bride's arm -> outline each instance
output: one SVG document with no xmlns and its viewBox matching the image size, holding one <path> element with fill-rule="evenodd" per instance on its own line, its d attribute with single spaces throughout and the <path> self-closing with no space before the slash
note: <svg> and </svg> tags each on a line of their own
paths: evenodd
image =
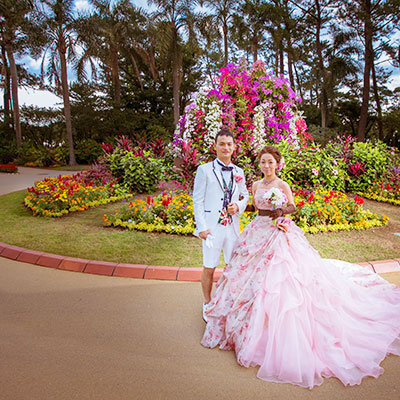
<svg viewBox="0 0 400 400">
<path fill-rule="evenodd" d="M 254 212 L 258 210 L 255 204 L 255 198 L 254 200 L 255 193 L 257 189 L 259 182 L 260 181 L 257 181 L 252 184 L 251 192 L 252 190 L 252 205 L 248 204 L 245 211 L 248 212 Z"/>
<path fill-rule="evenodd" d="M 296 208 L 294 198 L 290 187 L 286 182 L 282 181 L 282 185 L 281 188 L 285 194 L 288 201 L 288 202 L 287 206 L 280 208 L 282 211 L 282 215 L 280 216 L 284 216 L 286 214 L 290 214 L 295 212 Z"/>
</svg>

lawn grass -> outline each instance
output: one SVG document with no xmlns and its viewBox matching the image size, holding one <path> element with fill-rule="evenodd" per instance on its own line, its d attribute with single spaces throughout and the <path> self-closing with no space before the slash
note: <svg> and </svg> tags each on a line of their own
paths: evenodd
<svg viewBox="0 0 400 400">
<path fill-rule="evenodd" d="M 65 171 L 77 171 L 86 170 L 90 168 L 90 165 L 75 165 L 71 166 L 69 165 L 65 165 L 63 166 L 53 167 L 49 167 L 49 169 Z"/>
<path fill-rule="evenodd" d="M 201 242 L 198 238 L 156 233 L 137 232 L 103 227 L 102 214 L 112 212 L 119 207 L 120 203 L 110 204 L 59 218 L 32 217 L 31 212 L 22 205 L 26 190 L 0 196 L 0 241 L 5 243 L 41 251 L 80 258 L 127 263 L 189 267 L 198 267 L 202 265 Z M 307 234 L 307 238 L 323 257 L 340 259 L 352 262 L 359 262 L 395 258 L 400 258 L 400 237 L 393 234 L 400 231 L 400 207 L 366 200 L 365 207 L 377 213 L 385 213 L 390 219 L 388 226 L 365 231 L 337 232 L 333 233 Z"/>
</svg>

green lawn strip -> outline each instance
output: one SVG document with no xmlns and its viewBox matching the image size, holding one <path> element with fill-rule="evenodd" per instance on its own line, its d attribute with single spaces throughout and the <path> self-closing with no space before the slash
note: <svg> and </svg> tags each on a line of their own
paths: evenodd
<svg viewBox="0 0 400 400">
<path fill-rule="evenodd" d="M 125 263 L 187 267 L 198 267 L 202 266 L 201 244 L 200 240 L 191 236 L 183 236 L 122 230 L 104 227 L 102 219 L 103 214 L 112 212 L 121 206 L 119 202 L 71 214 L 61 218 L 33 217 L 30 211 L 23 206 L 23 201 L 26 191 L 19 191 L 0 197 L 0 241 L 26 248 L 73 257 Z M 341 232 L 306 235 L 311 244 L 318 250 L 323 257 L 340 259 L 352 262 L 359 262 L 400 257 L 400 238 L 393 233 L 400 232 L 400 207 L 366 200 L 365 207 L 377 213 L 385 213 L 390 219 L 388 226 L 362 231 Z M 219 266 L 223 266 L 222 258 Z"/>
<path fill-rule="evenodd" d="M 359 262 L 379 260 L 395 258 L 400 258 L 400 237 L 393 234 L 400 231 L 400 207 L 391 205 L 387 203 L 381 203 L 365 199 L 364 208 L 379 214 L 386 214 L 389 218 L 389 222 L 387 226 L 360 231 L 354 231 L 331 233 L 323 233 L 311 235 L 307 235 L 309 241 L 320 253 L 323 257 L 340 259 L 352 262 Z"/>
<path fill-rule="evenodd" d="M 120 202 L 98 207 L 81 212 L 73 213 L 63 218 L 32 217 L 31 212 L 21 204 L 27 191 L 20 191 L 0 197 L 0 241 L 30 249 L 63 255 L 83 258 L 126 263 L 191 267 L 197 267 L 202 265 L 201 244 L 199 239 L 192 237 L 175 236 L 164 234 L 147 233 L 108 228 L 103 227 L 102 214 L 112 212 L 120 206 Z"/>
<path fill-rule="evenodd" d="M 36 168 L 40 168 L 54 170 L 67 171 L 71 171 L 80 172 L 78 171 L 86 170 L 90 168 L 90 165 L 87 165 L 84 164 L 80 165 L 74 165 L 72 166 L 68 165 L 64 165 L 53 167 L 55 166 L 45 167 L 34 167 Z"/>
</svg>

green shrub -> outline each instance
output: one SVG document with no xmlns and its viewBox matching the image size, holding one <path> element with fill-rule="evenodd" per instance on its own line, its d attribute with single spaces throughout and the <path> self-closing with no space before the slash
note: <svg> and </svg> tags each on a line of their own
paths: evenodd
<svg viewBox="0 0 400 400">
<path fill-rule="evenodd" d="M 145 152 L 144 157 L 140 156 L 136 156 L 133 152 L 124 150 L 116 149 L 113 154 L 107 155 L 106 162 L 114 177 L 116 177 L 121 185 L 127 187 L 131 192 L 140 193 L 153 193 L 158 186 L 163 175 L 163 164 L 161 160 L 148 157 L 148 153 Z"/>
<path fill-rule="evenodd" d="M 17 149 L 17 156 L 16 163 L 22 165 L 29 163 L 33 163 L 37 166 L 49 166 L 48 160 L 51 160 L 51 156 L 49 150 L 43 146 L 39 147 L 35 146 L 31 141 L 27 141 L 22 144 L 21 148 Z"/>
<path fill-rule="evenodd" d="M 92 139 L 84 139 L 75 143 L 75 155 L 76 161 L 80 164 L 90 164 L 96 161 L 103 153 L 101 145 Z"/>
<path fill-rule="evenodd" d="M 345 189 L 345 183 L 348 176 L 346 172 L 346 167 L 342 159 L 330 155 L 326 149 L 322 148 L 315 144 L 311 144 L 306 148 L 295 149 L 291 146 L 287 144 L 283 144 L 279 146 L 283 156 L 284 156 L 286 165 L 281 174 L 281 178 L 288 182 L 292 187 L 311 188 L 324 187 L 324 188 L 342 191 Z"/>
<path fill-rule="evenodd" d="M 68 145 L 64 142 L 55 149 L 53 155 L 56 162 L 61 165 L 67 165 L 69 160 L 69 150 Z"/>
</svg>

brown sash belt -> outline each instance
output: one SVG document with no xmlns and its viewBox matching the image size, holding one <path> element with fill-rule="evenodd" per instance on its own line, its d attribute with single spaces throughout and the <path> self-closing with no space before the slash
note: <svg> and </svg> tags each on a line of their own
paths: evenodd
<svg viewBox="0 0 400 400">
<path fill-rule="evenodd" d="M 259 216 L 269 216 L 269 210 L 267 210 L 259 209 L 258 212 Z"/>
</svg>

